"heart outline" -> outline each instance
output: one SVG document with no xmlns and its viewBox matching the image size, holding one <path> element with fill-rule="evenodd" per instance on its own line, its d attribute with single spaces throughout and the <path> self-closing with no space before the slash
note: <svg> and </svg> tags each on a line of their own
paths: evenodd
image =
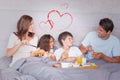
<svg viewBox="0 0 120 80">
<path fill-rule="evenodd" d="M 40 24 L 43 23 L 47 24 L 48 23 L 50 27 L 50 29 L 51 31 L 54 27 L 54 23 L 50 18 L 51 14 L 53 13 L 57 13 L 60 18 L 66 15 L 70 16 L 70 18 L 71 20 L 69 25 L 62 29 L 64 29 L 68 28 L 72 25 L 73 19 L 73 18 L 71 14 L 69 13 L 65 13 L 61 14 L 58 10 L 53 10 L 49 11 L 49 12 L 47 16 L 47 21 L 41 21 Z"/>
</svg>

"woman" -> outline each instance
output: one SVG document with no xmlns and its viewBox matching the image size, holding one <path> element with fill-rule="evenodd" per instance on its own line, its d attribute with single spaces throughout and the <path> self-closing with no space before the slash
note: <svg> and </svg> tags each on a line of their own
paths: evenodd
<svg viewBox="0 0 120 80">
<path fill-rule="evenodd" d="M 56 60 L 61 61 L 75 61 L 76 59 L 76 57 L 78 57 L 82 55 L 82 54 L 78 47 L 74 47 L 72 46 L 73 44 L 73 35 L 69 32 L 63 32 L 59 35 L 58 40 L 62 47 L 56 50 L 54 54 L 55 54 L 56 58 Z"/>
<path fill-rule="evenodd" d="M 55 49 L 54 43 L 54 39 L 50 34 L 46 34 L 44 35 L 39 39 L 37 47 L 38 47 L 37 54 L 35 50 L 35 54 L 34 52 L 32 56 L 40 56 L 49 57 L 53 60 L 57 60 L 56 59 L 53 53 Z"/>
<path fill-rule="evenodd" d="M 11 67 L 13 63 L 22 58 L 25 58 L 30 56 L 31 52 L 31 51 L 35 51 L 37 46 L 38 39 L 36 35 L 35 37 L 35 33 L 33 31 L 34 24 L 33 19 L 31 16 L 27 15 L 22 15 L 17 24 L 17 31 L 12 33 L 9 39 L 8 45 L 7 48 L 7 55 L 8 57 L 12 57 L 12 63 L 10 65 Z"/>
</svg>

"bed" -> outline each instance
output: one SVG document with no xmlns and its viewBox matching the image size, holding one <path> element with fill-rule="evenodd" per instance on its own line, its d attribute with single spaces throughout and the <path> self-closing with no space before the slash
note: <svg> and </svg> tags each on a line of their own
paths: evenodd
<svg viewBox="0 0 120 80">
<path fill-rule="evenodd" d="M 88 62 L 93 62 L 100 66 L 99 67 L 98 69 L 91 69 L 75 68 L 59 68 L 53 67 L 53 65 L 58 63 L 60 63 L 56 61 L 52 61 L 51 59 L 43 57 L 31 57 L 22 59 L 17 61 L 12 67 L 8 67 L 9 64 L 11 60 L 10 58 L 5 57 L 0 59 L 1 60 L 0 63 L 3 65 L 0 68 L 0 80 L 120 80 L 120 64 L 118 63 L 108 63 L 102 60 L 91 60 Z"/>
</svg>

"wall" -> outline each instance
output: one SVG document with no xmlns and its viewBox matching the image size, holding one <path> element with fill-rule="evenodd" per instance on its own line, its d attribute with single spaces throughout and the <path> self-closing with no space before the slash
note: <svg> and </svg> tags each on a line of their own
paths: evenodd
<svg viewBox="0 0 120 80">
<path fill-rule="evenodd" d="M 11 1 L 5 0 L 0 0 L 0 35 L 1 33 L 0 42 L 0 56 L 1 56 L 5 55 L 7 44 L 10 34 L 11 33 L 14 31 L 16 31 L 16 24 L 18 20 L 23 14 L 27 14 L 33 17 L 34 18 L 35 26 L 35 30 L 36 34 L 40 37 L 42 35 L 46 33 L 50 33 L 51 34 L 55 37 L 57 43 L 57 38 L 60 32 L 61 33 L 63 31 L 69 31 L 73 34 L 74 38 L 74 44 L 79 46 L 82 40 L 86 34 L 90 31 L 96 30 L 100 19 L 106 17 L 111 18 L 113 21 L 115 25 L 115 27 L 113 33 L 115 35 L 120 39 L 119 33 L 120 34 L 119 30 L 120 22 L 120 4 L 119 6 L 120 0 L 9 0 Z"/>
</svg>

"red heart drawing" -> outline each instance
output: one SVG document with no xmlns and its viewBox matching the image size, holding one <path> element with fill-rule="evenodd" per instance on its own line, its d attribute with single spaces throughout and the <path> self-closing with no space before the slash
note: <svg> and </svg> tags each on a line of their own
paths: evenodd
<svg viewBox="0 0 120 80">
<path fill-rule="evenodd" d="M 40 28 L 44 29 L 43 28 L 45 29 L 43 30 L 48 29 L 49 26 L 49 30 L 54 30 L 52 29 L 57 30 L 61 30 L 66 29 L 70 27 L 73 21 L 73 18 L 71 14 L 70 13 L 66 13 L 62 14 L 58 11 L 56 10 L 52 10 L 48 13 L 47 17 L 47 21 L 44 21 L 40 22 Z M 44 25 L 43 26 L 43 24 L 44 24 Z M 46 27 L 46 25 L 47 25 L 47 26 Z"/>
<path fill-rule="evenodd" d="M 45 21 L 41 21 L 39 25 L 41 30 L 47 31 L 48 30 L 49 32 L 50 28 L 51 30 L 49 22 L 50 22 L 52 26 L 54 24 L 52 23 L 54 22 L 50 21 L 46 20 L 48 21 L 43 22 Z"/>
</svg>

